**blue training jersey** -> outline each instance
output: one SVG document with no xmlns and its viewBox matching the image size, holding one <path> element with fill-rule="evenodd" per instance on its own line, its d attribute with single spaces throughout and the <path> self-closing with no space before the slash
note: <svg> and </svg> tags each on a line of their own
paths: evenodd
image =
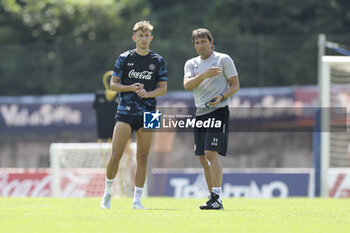
<svg viewBox="0 0 350 233">
<path fill-rule="evenodd" d="M 140 83 L 144 84 L 144 89 L 148 92 L 157 88 L 157 82 L 168 81 L 166 63 L 163 57 L 151 50 L 148 55 L 142 56 L 136 53 L 136 48 L 125 52 L 120 55 L 116 61 L 114 69 L 113 76 L 120 78 L 123 85 L 130 85 L 134 83 Z M 117 111 L 118 114 L 131 115 L 142 115 L 144 111 L 154 111 L 156 107 L 156 98 L 142 98 L 133 92 L 119 92 L 119 103 Z"/>
</svg>

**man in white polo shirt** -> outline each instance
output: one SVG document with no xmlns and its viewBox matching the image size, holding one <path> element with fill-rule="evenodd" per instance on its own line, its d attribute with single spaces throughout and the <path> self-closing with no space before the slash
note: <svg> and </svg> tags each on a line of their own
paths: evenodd
<svg viewBox="0 0 350 233">
<path fill-rule="evenodd" d="M 229 111 L 228 107 L 229 103 L 229 97 L 239 90 L 239 81 L 237 71 L 233 61 L 230 56 L 225 54 L 214 51 L 212 34 L 206 29 L 200 28 L 192 31 L 192 41 L 199 56 L 191 59 L 186 62 L 184 69 L 184 86 L 185 90 L 193 90 L 196 108 L 196 121 L 204 121 L 208 119 L 213 119 L 221 121 L 221 126 L 218 128 L 200 128 L 196 127 L 194 132 L 195 150 L 195 155 L 197 155 L 203 167 L 206 180 L 210 194 L 210 198 L 207 203 L 200 206 L 200 209 L 206 209 L 223 210 L 222 202 L 220 197 L 222 192 L 222 167 L 219 155 L 225 156 L 227 151 L 228 135 Z"/>
</svg>

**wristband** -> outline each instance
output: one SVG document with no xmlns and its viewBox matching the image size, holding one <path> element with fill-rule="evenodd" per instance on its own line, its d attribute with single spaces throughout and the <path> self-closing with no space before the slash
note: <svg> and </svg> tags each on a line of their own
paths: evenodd
<svg viewBox="0 0 350 233">
<path fill-rule="evenodd" d="M 226 99 L 223 94 L 220 94 L 220 95 L 222 98 L 221 102 L 225 101 Z"/>
</svg>

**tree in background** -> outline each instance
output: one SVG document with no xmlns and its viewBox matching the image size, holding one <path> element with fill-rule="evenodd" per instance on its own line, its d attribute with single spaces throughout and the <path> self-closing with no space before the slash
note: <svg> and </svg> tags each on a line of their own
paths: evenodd
<svg viewBox="0 0 350 233">
<path fill-rule="evenodd" d="M 102 74 L 114 66 L 109 62 L 115 59 L 118 53 L 130 47 L 130 29 L 134 23 L 140 20 L 151 20 L 155 27 L 154 34 L 157 38 L 151 47 L 163 54 L 168 63 L 169 75 L 169 90 L 182 90 L 183 63 L 195 54 L 191 44 L 191 30 L 200 27 L 207 27 L 213 33 L 217 50 L 226 51 L 235 58 L 240 73 L 242 87 L 261 86 L 277 86 L 315 84 L 317 65 L 317 34 L 321 32 L 327 33 L 328 38 L 341 43 L 349 43 L 350 13 L 350 0 L 310 0 L 296 1 L 274 0 L 191 0 L 97 0 L 0 0 L 0 91 L 1 95 L 48 94 L 94 92 L 101 81 Z"/>
<path fill-rule="evenodd" d="M 147 18 L 150 12 L 149 7 L 141 0 L 124 0 L 120 1 L 102 0 L 97 1 L 91 0 L 67 0 L 63 1 L 49 0 L 25 0 L 21 1 L 7 0 L 0 0 L 1 4 L 0 11 L 0 45 L 2 52 L 0 56 L 1 63 L 0 68 L 1 83 L 0 94 L 5 95 L 92 92 L 96 90 L 96 82 L 100 83 L 100 78 L 105 71 L 113 67 L 110 62 L 118 51 L 122 51 L 129 44 L 124 42 L 131 37 L 130 29 L 139 18 Z"/>
<path fill-rule="evenodd" d="M 54 0 L 25 0 L 21 1 L 7 0 L 0 0 L 1 4 L 1 22 L 0 33 L 2 34 L 0 42 L 18 42 L 22 43 L 31 42 L 52 42 L 58 39 L 63 42 L 75 42 L 78 44 L 88 41 L 98 40 L 103 41 L 115 39 L 123 39 L 130 34 L 128 30 L 135 20 L 148 17 L 150 10 L 146 3 L 141 0 L 124 0 L 120 1 L 102 0 L 97 1 L 93 0 L 64 0 L 60 1 Z M 13 38 L 20 34 L 17 41 L 13 41 Z M 137 15 L 132 13 L 137 11 Z"/>
</svg>

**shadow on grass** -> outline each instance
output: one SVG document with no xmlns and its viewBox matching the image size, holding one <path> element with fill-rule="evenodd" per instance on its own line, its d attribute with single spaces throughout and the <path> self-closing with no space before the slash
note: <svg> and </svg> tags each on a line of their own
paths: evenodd
<svg viewBox="0 0 350 233">
<path fill-rule="evenodd" d="M 246 210 L 238 209 L 232 209 L 216 210 L 202 210 L 198 208 L 199 209 L 174 209 L 158 208 L 148 208 L 142 211 L 182 211 L 186 210 L 191 211 L 196 211 L 209 212 L 213 212 L 217 211 L 222 212 L 255 212 L 255 210 L 251 210 L 245 209 Z"/>
<path fill-rule="evenodd" d="M 145 211 L 178 211 L 182 209 L 172 209 L 158 208 L 146 208 Z"/>
</svg>

